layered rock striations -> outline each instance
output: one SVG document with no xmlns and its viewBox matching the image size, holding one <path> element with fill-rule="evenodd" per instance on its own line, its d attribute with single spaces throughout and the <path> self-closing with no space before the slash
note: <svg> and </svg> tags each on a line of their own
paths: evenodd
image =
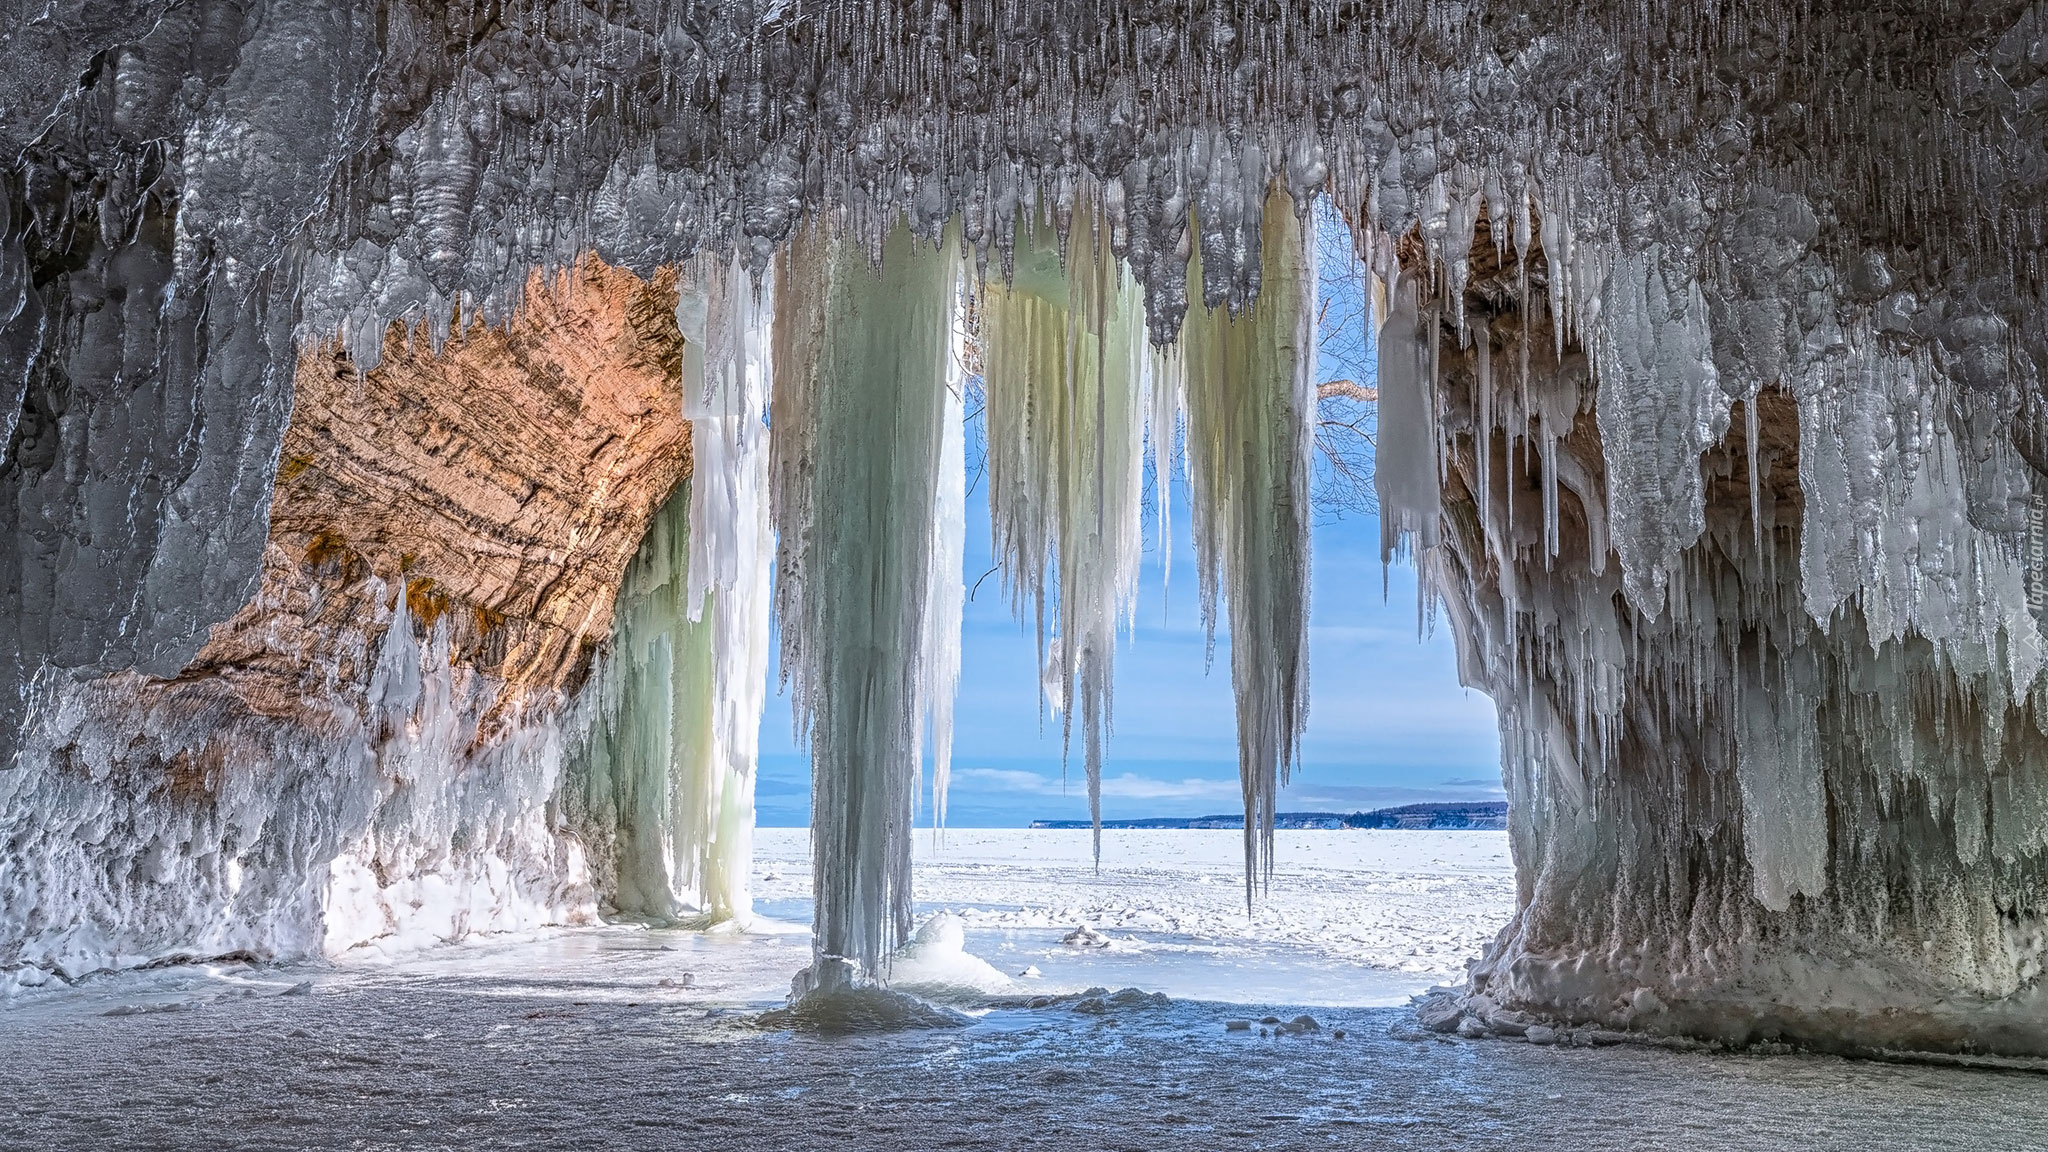
<svg viewBox="0 0 2048 1152">
<path fill-rule="evenodd" d="M 599 903 L 583 841 L 552 806 L 580 737 L 575 702 L 612 627 L 613 601 L 644 534 L 689 471 L 691 427 L 683 418 L 674 276 L 651 281 L 596 263 L 530 286 L 522 312 L 509 325 L 459 324 L 437 354 L 421 334 L 393 327 L 380 366 L 362 373 L 336 345 L 318 344 L 301 359 L 274 490 L 259 588 L 172 677 L 127 672 L 84 681 L 42 680 L 17 764 L 0 778 L 7 843 L 0 964 L 67 973 L 179 956 L 319 954 L 390 937 L 402 945 L 495 929 L 591 919 Z"/>
</svg>

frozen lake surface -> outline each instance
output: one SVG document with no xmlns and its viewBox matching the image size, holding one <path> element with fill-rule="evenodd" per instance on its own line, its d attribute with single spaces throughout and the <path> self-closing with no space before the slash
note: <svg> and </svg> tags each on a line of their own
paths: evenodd
<svg viewBox="0 0 2048 1152">
<path fill-rule="evenodd" d="M 1044 976 L 1016 990 L 1136 985 L 1178 997 L 1247 1002 L 1282 1000 L 1341 1006 L 1401 1005 L 1430 986 L 1463 980 L 1465 964 L 1497 933 L 1513 912 L 1514 883 L 1505 832 L 1302 831 L 1277 833 L 1273 883 L 1246 912 L 1241 833 L 1227 830 L 1107 830 L 1100 872 L 1093 865 L 1088 831 L 958 829 L 917 835 L 915 885 L 918 916 L 954 912 L 966 925 L 968 949 L 1010 974 L 1035 966 Z M 756 906 L 766 915 L 802 925 L 811 919 L 809 835 L 802 829 L 762 829 L 756 834 Z M 1098 947 L 1064 947 L 1061 939 L 1083 925 L 1102 937 Z"/>
<path fill-rule="evenodd" d="M 1643 1047 L 1563 1048 L 1425 1036 L 1398 1002 L 1456 969 L 1512 905 L 1503 841 L 1493 834 L 1299 833 L 1284 838 L 1272 899 L 1246 920 L 1230 833 L 1122 833 L 1106 836 L 1103 877 L 1089 867 L 1085 834 L 952 832 L 944 853 L 920 861 L 920 893 L 967 925 L 967 945 L 1007 972 L 1038 968 L 1016 995 L 959 999 L 976 1020 L 965 1028 L 834 1038 L 765 1029 L 758 1020 L 809 956 L 805 929 L 770 922 L 743 936 L 616 927 L 467 943 L 420 955 L 291 968 L 187 967 L 103 977 L 65 991 L 28 995 L 0 1013 L 0 1148 L 115 1149 L 652 1149 L 1223 1148 L 1610 1149 L 1899 1148 L 2040 1149 L 2048 1139 L 2048 1081 L 2029 1073 L 1787 1055 L 1713 1054 Z M 766 830 L 757 871 L 764 907 L 801 909 L 809 895 L 802 836 Z M 1224 1029 L 1230 1019 L 1313 1014 L 1321 1030 L 1295 1037 Z M 1080 997 L 1073 988 L 1130 983 L 1174 997 L 1165 1005 Z M 1062 945 L 1077 921 L 1089 923 L 1109 945 Z"/>
</svg>

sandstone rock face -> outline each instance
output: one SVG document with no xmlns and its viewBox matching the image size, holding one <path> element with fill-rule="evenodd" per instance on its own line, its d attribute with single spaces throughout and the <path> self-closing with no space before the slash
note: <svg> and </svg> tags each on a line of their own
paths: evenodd
<svg viewBox="0 0 2048 1152">
<path fill-rule="evenodd" d="M 683 418 L 673 277 L 641 278 L 591 261 L 571 276 L 531 282 L 522 313 L 507 326 L 464 325 L 436 354 L 421 334 L 393 330 L 381 365 L 364 375 L 333 345 L 303 355 L 277 475 L 259 588 L 177 675 L 158 680 L 132 671 L 81 683 L 48 683 L 35 701 L 19 768 L 0 775 L 0 824 L 17 830 L 0 881 L 0 966 L 65 973 L 181 955 L 316 953 L 378 940 L 401 945 L 593 915 L 595 903 L 580 845 L 548 811 L 577 722 L 574 696 L 610 626 L 616 589 L 651 520 L 690 469 L 690 427 Z"/>
<path fill-rule="evenodd" d="M 507 686 L 497 709 L 511 711 L 530 693 L 573 690 L 611 624 L 613 597 L 652 516 L 689 470 L 690 428 L 681 415 L 681 341 L 674 324 L 674 277 L 665 273 L 652 283 L 594 262 L 551 283 L 535 277 L 521 315 L 509 326 L 462 329 L 436 354 L 421 332 L 392 338 L 379 367 L 362 374 L 337 346 L 322 347 L 301 360 L 292 418 L 279 460 L 263 589 L 256 601 L 214 631 L 186 674 L 227 676 L 259 712 L 285 708 L 306 677 L 330 674 L 319 654 L 278 638 L 279 628 L 323 638 L 392 610 L 401 587 L 417 628 L 446 630 L 456 659 Z M 317 588 L 318 626 L 273 607 L 295 583 Z M 294 685 L 257 683 L 261 674 L 298 679 Z"/>
</svg>

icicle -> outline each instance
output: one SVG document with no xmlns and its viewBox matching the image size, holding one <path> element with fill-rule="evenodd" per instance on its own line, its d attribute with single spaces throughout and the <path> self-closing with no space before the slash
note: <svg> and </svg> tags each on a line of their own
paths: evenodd
<svg viewBox="0 0 2048 1152">
<path fill-rule="evenodd" d="M 878 975 L 882 958 L 910 929 L 910 834 L 919 777 L 920 709 L 929 697 L 923 665 L 943 436 L 954 261 L 899 225 L 882 241 L 878 268 L 853 237 L 816 223 L 799 233 L 785 251 L 777 278 L 772 435 L 774 515 L 779 531 L 777 606 L 795 722 L 813 752 L 814 965 L 798 983 L 797 992 L 849 987 Z"/>
<path fill-rule="evenodd" d="M 685 415 L 691 419 L 693 441 L 687 606 L 692 621 L 712 611 L 714 710 L 712 762 L 716 776 L 694 818 L 703 822 L 704 844 L 696 876 L 708 913 L 718 919 L 748 916 L 747 888 L 759 726 L 766 686 L 772 533 L 768 504 L 768 436 L 764 418 L 770 375 L 771 312 L 740 261 L 700 260 L 697 284 L 679 288 L 677 315 L 685 336 Z M 687 325 L 702 315 L 703 340 L 692 346 Z"/>
<path fill-rule="evenodd" d="M 1276 793 L 1294 769 L 1307 703 L 1307 578 L 1310 516 L 1308 494 L 1316 344 L 1314 248 L 1292 206 L 1276 192 L 1267 199 L 1261 242 L 1261 296 L 1243 315 L 1205 308 L 1190 310 L 1182 338 L 1187 370 L 1187 430 L 1195 540 L 1205 620 L 1213 631 L 1219 592 L 1228 599 L 1241 780 L 1245 812 L 1246 894 L 1271 874 Z"/>
<path fill-rule="evenodd" d="M 1491 523 L 1491 441 L 1494 425 L 1493 410 L 1494 388 L 1492 370 L 1492 338 L 1489 322 L 1481 316 L 1473 321 L 1473 333 L 1476 343 L 1477 410 L 1478 420 L 1475 436 L 1479 509 L 1482 524 Z"/>
<path fill-rule="evenodd" d="M 964 613 L 965 459 L 965 416 L 967 316 L 963 286 L 955 286 L 949 331 L 936 498 L 934 510 L 930 603 L 925 619 L 922 713 L 929 722 L 933 768 L 932 789 L 935 830 L 943 830 L 946 821 L 953 743 L 953 712 L 961 670 L 961 636 Z"/>
<path fill-rule="evenodd" d="M 1172 567 L 1171 497 L 1174 449 L 1178 441 L 1185 394 L 1183 361 L 1176 346 L 1143 355 L 1142 363 L 1147 379 L 1149 410 L 1148 431 L 1152 452 L 1157 515 L 1163 611 L 1169 586 Z"/>
<path fill-rule="evenodd" d="M 1760 553 L 1762 549 L 1763 527 L 1761 517 L 1759 426 L 1760 387 L 1753 387 L 1745 403 L 1745 445 L 1751 521 L 1754 535 L 1754 543 Z"/>
<path fill-rule="evenodd" d="M 1050 701 L 1061 713 L 1066 746 L 1071 747 L 1074 720 L 1081 720 L 1085 770 L 1099 861 L 1101 764 L 1111 716 L 1112 671 L 1117 628 L 1132 608 L 1142 540 L 1143 358 L 1147 353 L 1137 294 L 1095 225 L 1092 203 L 1082 197 L 1072 216 L 1064 271 L 1050 236 L 1017 251 L 1014 281 L 990 286 L 982 307 L 988 404 L 989 492 L 994 546 L 1019 613 L 1029 609 L 1036 624 Z M 1170 373 L 1155 373 L 1153 412 L 1173 412 Z M 1165 458 L 1155 426 L 1155 458 Z"/>
<path fill-rule="evenodd" d="M 1375 480 L 1379 496 L 1383 562 L 1426 552 L 1436 544 L 1441 508 L 1441 490 L 1437 482 L 1436 435 L 1431 398 L 1425 394 L 1428 350 L 1424 343 L 1435 335 L 1423 331 L 1414 282 L 1404 274 L 1391 287 L 1387 318 L 1378 335 L 1379 417 Z"/>
</svg>

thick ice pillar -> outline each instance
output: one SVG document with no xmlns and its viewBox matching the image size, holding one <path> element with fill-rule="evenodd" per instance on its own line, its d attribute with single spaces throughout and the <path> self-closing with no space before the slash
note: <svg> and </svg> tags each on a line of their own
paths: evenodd
<svg viewBox="0 0 2048 1152">
<path fill-rule="evenodd" d="M 816 921 L 811 987 L 833 989 L 877 974 L 887 950 L 910 933 L 910 832 L 921 769 L 920 719 L 927 697 L 924 663 L 945 413 L 956 260 L 898 225 L 873 260 L 853 236 L 819 223 L 795 237 L 777 267 L 776 386 L 772 408 L 774 513 L 779 533 L 777 606 L 794 715 L 812 753 Z"/>
</svg>

